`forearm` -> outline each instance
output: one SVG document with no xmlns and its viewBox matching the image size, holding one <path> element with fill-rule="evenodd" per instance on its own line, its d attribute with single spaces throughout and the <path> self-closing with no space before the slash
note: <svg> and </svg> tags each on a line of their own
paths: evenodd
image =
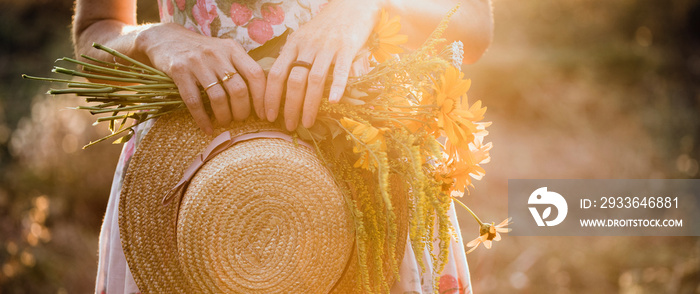
<svg viewBox="0 0 700 294">
<path fill-rule="evenodd" d="M 136 25 L 135 1 L 120 1 L 80 0 L 76 2 L 75 14 L 72 31 L 74 47 L 76 56 L 83 54 L 102 60 L 112 62 L 114 58 L 105 52 L 92 47 L 92 43 L 99 43 L 142 61 L 148 61 L 144 54 L 137 45 L 140 34 L 149 29 L 152 25 Z"/>
<path fill-rule="evenodd" d="M 442 18 L 460 2 L 460 7 L 452 17 L 448 28 L 443 37 L 450 41 L 462 41 L 464 45 L 464 63 L 470 64 L 479 59 L 491 42 L 493 31 L 493 22 L 490 0 L 438 0 L 434 1 L 412 0 L 388 0 L 388 10 L 392 14 L 401 16 L 402 33 L 409 35 L 409 47 L 418 47 L 436 27 Z"/>
</svg>

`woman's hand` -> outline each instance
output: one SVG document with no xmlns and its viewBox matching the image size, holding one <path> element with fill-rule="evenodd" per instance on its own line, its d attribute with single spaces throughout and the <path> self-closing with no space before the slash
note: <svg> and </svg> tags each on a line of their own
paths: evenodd
<svg viewBox="0 0 700 294">
<path fill-rule="evenodd" d="M 255 105 L 261 110 L 265 89 L 266 79 L 262 68 L 249 56 L 240 44 L 230 39 L 223 39 L 208 37 L 192 32 L 177 24 L 158 24 L 140 32 L 135 41 L 137 48 L 146 55 L 154 67 L 162 71 L 172 78 L 179 90 L 182 98 L 198 126 L 205 132 L 211 134 L 213 129 L 212 124 L 205 110 L 201 89 L 206 91 L 214 116 L 219 125 L 226 126 L 234 120 L 239 121 L 248 117 L 250 113 L 250 96 L 261 105 Z"/>
<path fill-rule="evenodd" d="M 333 79 L 329 95 L 330 102 L 338 102 L 343 95 L 354 58 L 368 39 L 379 16 L 381 5 L 380 1 L 364 0 L 335 0 L 328 3 L 318 15 L 291 34 L 269 73 L 263 103 L 255 102 L 259 114 L 258 105 L 264 104 L 264 113 L 269 121 L 276 121 L 282 97 L 285 96 L 284 115 L 286 128 L 291 131 L 296 130 L 301 115 L 303 127 L 311 127 L 314 123 L 322 97 L 324 87 L 332 65 L 334 65 L 332 75 Z M 299 64 L 311 64 L 307 67 Z"/>
<path fill-rule="evenodd" d="M 174 24 L 136 25 L 136 0 L 77 0 L 73 27 L 76 55 L 87 54 L 105 61 L 112 61 L 112 56 L 91 47 L 92 42 L 100 43 L 130 56 L 151 64 L 171 76 L 180 89 L 183 98 L 198 125 L 206 132 L 211 132 L 212 124 L 205 112 L 198 87 L 206 88 L 216 121 L 224 125 L 233 120 L 243 119 L 249 115 L 250 107 L 247 94 L 251 96 L 258 116 L 272 121 L 277 118 L 282 97 L 286 94 L 284 111 L 286 127 L 291 130 L 295 129 L 303 113 L 303 126 L 312 127 L 320 104 L 326 79 L 334 63 L 330 102 L 337 102 L 342 97 L 353 59 L 368 38 L 379 16 L 380 9 L 385 6 L 390 13 L 402 16 L 406 21 L 402 23 L 402 33 L 410 35 L 416 40 L 423 40 L 437 24 L 447 11 L 461 1 L 463 6 L 453 18 L 445 37 L 449 40 L 465 40 L 465 62 L 471 63 L 479 58 L 492 39 L 491 0 L 437 0 L 428 2 L 421 0 L 333 0 L 321 12 L 291 35 L 269 74 L 267 84 L 262 70 L 243 50 L 240 45 L 231 40 L 224 40 L 202 36 Z M 292 65 L 296 60 L 313 64 L 308 68 Z"/>
<path fill-rule="evenodd" d="M 140 25 L 136 25 L 136 0 L 77 0 L 73 27 L 76 55 L 86 54 L 105 61 L 113 61 L 112 56 L 91 47 L 92 42 L 100 43 L 153 66 L 169 75 L 177 86 L 184 101 L 197 124 L 204 132 L 212 133 L 213 125 L 205 110 L 201 89 L 205 89 L 216 121 L 221 125 L 227 125 L 233 120 L 242 120 L 249 116 L 250 110 L 249 96 L 261 104 L 256 108 L 261 110 L 266 80 L 262 68 L 246 54 L 245 50 L 235 41 L 204 36 L 191 31 L 178 24 L 167 23 Z"/>
</svg>

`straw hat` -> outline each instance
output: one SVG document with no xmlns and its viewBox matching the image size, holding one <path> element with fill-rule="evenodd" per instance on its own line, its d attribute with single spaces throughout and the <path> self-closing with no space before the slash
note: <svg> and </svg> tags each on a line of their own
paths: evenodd
<svg viewBox="0 0 700 294">
<path fill-rule="evenodd" d="M 354 292 L 358 270 L 353 221 L 345 199 L 330 173 L 307 144 L 298 142 L 271 123 L 253 122 L 235 124 L 215 139 L 202 133 L 186 112 L 160 117 L 140 143 L 127 169 L 119 202 L 119 226 L 123 249 L 131 272 L 142 293 L 347 293 Z M 394 196 L 398 215 L 399 233 L 396 255 L 401 261 L 406 239 L 407 215 L 405 197 Z M 385 270 L 384 275 L 391 286 L 393 273 Z"/>
</svg>

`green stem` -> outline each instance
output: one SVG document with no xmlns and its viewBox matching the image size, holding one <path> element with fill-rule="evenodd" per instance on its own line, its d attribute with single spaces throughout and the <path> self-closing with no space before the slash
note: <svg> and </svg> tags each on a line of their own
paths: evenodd
<svg viewBox="0 0 700 294">
<path fill-rule="evenodd" d="M 467 210 L 474 218 L 478 223 L 481 227 L 484 224 L 478 217 L 469 207 L 459 200 L 453 197 L 453 200 Z"/>
<path fill-rule="evenodd" d="M 21 76 L 25 79 L 42 81 L 62 83 L 67 84 L 68 87 L 73 88 L 77 88 L 81 87 L 88 88 L 113 88 L 128 91 L 144 91 L 149 92 L 153 89 L 169 89 L 176 88 L 176 84 L 166 83 L 161 83 L 140 85 L 124 86 L 103 83 L 83 82 L 71 80 L 39 77 L 31 76 L 24 74 Z"/>
<path fill-rule="evenodd" d="M 122 78 L 110 76 L 90 74 L 64 68 L 60 67 L 54 67 L 52 72 L 70 75 L 74 76 L 78 76 L 90 79 L 108 80 L 111 81 L 127 83 L 152 84 L 159 83 L 156 81 L 152 81 L 140 79 L 130 78 Z"/>
<path fill-rule="evenodd" d="M 97 43 L 94 43 L 91 45 L 95 48 L 102 50 L 115 56 L 123 59 L 145 69 L 146 70 L 158 75 L 165 77 L 169 77 L 166 74 L 161 71 L 140 62 L 132 58 L 110 48 Z"/>
<path fill-rule="evenodd" d="M 140 72 L 144 72 L 146 71 L 142 68 L 136 67 L 122 64 L 103 61 L 83 54 L 80 54 L 81 57 L 91 61 L 111 67 L 116 68 L 121 68 L 128 69 L 132 71 Z"/>
<path fill-rule="evenodd" d="M 54 95 L 67 94 L 90 95 L 94 94 L 97 95 L 107 93 L 112 93 L 115 89 L 111 87 L 105 87 L 103 88 L 78 88 L 56 89 L 52 89 L 47 92 L 47 94 Z"/>
<path fill-rule="evenodd" d="M 122 115 L 111 116 L 105 117 L 101 117 L 96 120 L 96 123 L 113 120 L 119 119 L 128 118 L 138 115 L 143 114 L 157 113 L 159 111 L 157 110 L 151 110 L 142 112 L 134 113 L 130 113 Z"/>
<path fill-rule="evenodd" d="M 183 104 L 183 102 L 179 101 L 166 101 L 168 102 L 163 102 L 149 103 L 137 105 L 118 108 L 100 109 L 94 109 L 90 111 L 93 114 L 105 113 L 110 112 L 118 112 L 134 110 L 153 109 L 158 109 L 168 105 Z M 87 107 L 83 107 L 79 106 L 78 109 L 88 109 Z"/>
<path fill-rule="evenodd" d="M 134 89 L 141 89 L 145 90 L 156 89 L 172 89 L 178 87 L 173 83 L 166 83 L 162 84 L 155 84 L 139 85 L 127 86 L 123 88 Z"/>
<path fill-rule="evenodd" d="M 103 141 L 114 137 L 128 130 L 132 130 L 135 125 L 127 128 L 125 128 L 111 134 L 101 138 L 95 141 L 92 141 L 86 145 L 81 148 L 84 149 L 85 149 L 93 145 Z"/>
<path fill-rule="evenodd" d="M 89 93 L 92 95 L 82 95 L 85 96 L 89 96 L 97 98 L 111 98 L 115 99 L 124 98 L 131 98 L 137 101 L 148 98 L 154 97 L 165 96 L 178 95 L 178 92 L 157 92 L 153 93 L 128 93 L 130 94 L 124 93 Z"/>
<path fill-rule="evenodd" d="M 58 60 L 61 61 L 65 61 L 81 65 L 85 68 L 87 68 L 93 71 L 102 73 L 111 74 L 118 76 L 136 78 L 143 78 L 153 80 L 158 80 L 171 83 L 172 79 L 158 75 L 146 74 L 109 68 L 80 61 L 70 58 L 65 57 Z"/>
<path fill-rule="evenodd" d="M 156 99 L 138 98 L 124 97 L 116 99 L 109 98 L 95 97 L 89 97 L 84 100 L 90 103 L 94 102 L 111 103 L 111 105 L 124 104 L 125 105 L 130 105 L 147 103 L 164 102 L 176 101 L 181 102 L 179 99 L 175 100 L 163 99 Z M 92 107 L 103 108 L 110 105 L 106 105 L 100 104 Z"/>
</svg>

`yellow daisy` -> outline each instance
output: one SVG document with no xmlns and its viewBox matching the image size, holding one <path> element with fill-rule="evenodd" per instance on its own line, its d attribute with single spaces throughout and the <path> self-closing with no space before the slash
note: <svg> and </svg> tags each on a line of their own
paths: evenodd
<svg viewBox="0 0 700 294">
<path fill-rule="evenodd" d="M 393 58 L 392 54 L 398 54 L 403 52 L 403 50 L 399 45 L 406 43 L 408 39 L 408 35 L 398 34 L 401 28 L 399 16 L 395 16 L 389 19 L 388 14 L 385 10 L 382 10 L 379 22 L 374 28 L 370 40 L 370 44 L 369 46 L 375 59 L 380 63 Z"/>
<path fill-rule="evenodd" d="M 473 240 L 469 242 L 466 246 L 471 248 L 467 253 L 467 254 L 472 252 L 477 248 L 479 244 L 483 243 L 485 248 L 490 249 L 492 245 L 492 241 L 499 241 L 501 238 L 500 233 L 507 233 L 511 231 L 511 229 L 505 227 L 511 223 L 512 218 L 508 218 L 497 225 L 494 225 L 494 223 L 483 223 L 480 227 L 480 236 Z"/>
<path fill-rule="evenodd" d="M 474 140 L 474 133 L 478 132 L 477 122 L 483 119 L 487 107 L 482 107 L 481 101 L 477 101 L 469 108 L 466 94 L 470 87 L 471 83 L 470 79 L 463 79 L 463 73 L 456 68 L 452 67 L 448 67 L 439 82 L 434 84 L 435 96 L 435 103 L 438 107 L 437 114 L 437 127 L 444 132 L 448 139 L 456 146 L 465 146 Z"/>
</svg>

